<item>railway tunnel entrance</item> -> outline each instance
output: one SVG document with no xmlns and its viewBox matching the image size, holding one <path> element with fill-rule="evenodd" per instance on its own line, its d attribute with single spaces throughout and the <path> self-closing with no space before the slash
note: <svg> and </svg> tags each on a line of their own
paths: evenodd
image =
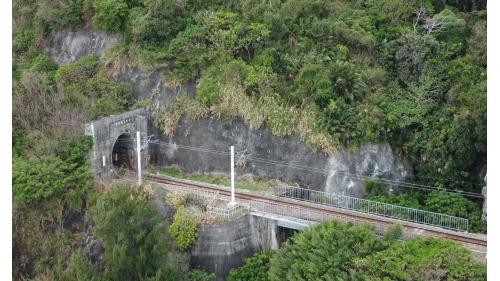
<svg viewBox="0 0 500 281">
<path fill-rule="evenodd" d="M 134 141 L 132 137 L 129 133 L 122 133 L 117 139 L 113 147 L 112 154 L 112 162 L 114 169 L 118 172 L 124 172 L 130 170 L 135 170 L 135 160 Z"/>
<path fill-rule="evenodd" d="M 95 179 L 101 179 L 115 176 L 117 172 L 132 170 L 137 170 L 136 132 L 140 132 L 142 138 L 148 135 L 149 127 L 148 123 L 147 112 L 146 108 L 142 108 L 120 114 L 107 117 L 86 124 L 85 134 L 93 137 L 92 166 Z M 145 155 L 149 155 L 147 145 L 141 153 L 143 167 L 147 164 Z"/>
</svg>

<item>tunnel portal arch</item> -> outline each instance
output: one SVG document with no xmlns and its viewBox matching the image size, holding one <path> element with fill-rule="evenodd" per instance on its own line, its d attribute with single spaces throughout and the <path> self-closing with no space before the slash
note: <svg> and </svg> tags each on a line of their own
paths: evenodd
<svg viewBox="0 0 500 281">
<path fill-rule="evenodd" d="M 116 140 L 113 146 L 112 153 L 112 164 L 114 168 L 118 171 L 131 170 L 136 170 L 136 166 L 134 144 L 134 140 L 132 136 L 128 133 L 122 133 Z"/>
<path fill-rule="evenodd" d="M 148 134 L 149 127 L 147 110 L 144 108 L 139 109 L 99 119 L 87 124 L 85 133 L 93 138 L 92 165 L 94 177 L 97 180 L 110 177 L 115 177 L 120 170 L 137 170 L 136 132 L 140 132 L 141 139 L 145 138 Z M 141 150 L 142 167 L 143 169 L 148 165 L 145 161 L 148 150 L 147 146 Z"/>
</svg>

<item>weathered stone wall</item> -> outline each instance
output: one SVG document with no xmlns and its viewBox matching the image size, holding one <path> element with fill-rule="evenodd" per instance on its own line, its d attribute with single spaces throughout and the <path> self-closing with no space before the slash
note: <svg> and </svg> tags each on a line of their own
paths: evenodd
<svg viewBox="0 0 500 281">
<path fill-rule="evenodd" d="M 236 152 L 244 150 L 253 157 L 291 163 L 309 168 L 317 169 L 316 173 L 310 170 L 299 169 L 284 165 L 278 165 L 252 160 L 248 160 L 244 166 L 240 166 L 235 170 L 238 176 L 249 174 L 298 183 L 303 187 L 355 196 L 364 196 L 365 179 L 354 175 L 360 175 L 372 177 L 383 174 L 385 178 L 396 180 L 402 180 L 407 176 L 409 168 L 401 161 L 397 157 L 388 144 L 369 144 L 364 146 L 358 151 L 349 151 L 342 149 L 335 155 L 331 157 L 313 149 L 308 145 L 292 137 L 280 137 L 274 136 L 265 129 L 252 130 L 240 120 L 226 121 L 208 118 L 193 122 L 185 118 L 180 121 L 173 137 L 166 137 L 157 129 L 151 128 L 163 143 L 169 143 L 173 145 L 154 145 L 150 147 L 152 163 L 158 166 L 178 164 L 186 173 L 228 173 L 230 168 L 228 156 L 215 154 L 180 148 L 173 144 L 229 152 L 229 147 L 234 144 Z"/>
<path fill-rule="evenodd" d="M 236 220 L 221 224 L 202 226 L 199 231 L 198 239 L 191 251 L 191 263 L 193 267 L 217 274 L 217 280 L 225 280 L 231 269 L 241 266 L 247 258 L 264 249 L 277 249 L 277 229 L 275 221 L 263 218 L 246 215 Z"/>
</svg>

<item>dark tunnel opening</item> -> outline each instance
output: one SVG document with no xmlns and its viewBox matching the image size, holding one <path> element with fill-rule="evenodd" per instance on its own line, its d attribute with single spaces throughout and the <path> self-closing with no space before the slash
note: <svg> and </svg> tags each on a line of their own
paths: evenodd
<svg viewBox="0 0 500 281">
<path fill-rule="evenodd" d="M 112 163 L 114 167 L 118 172 L 130 170 L 135 170 L 135 161 L 134 142 L 132 137 L 129 133 L 125 133 L 120 135 L 116 141 L 113 147 L 112 156 Z"/>
</svg>

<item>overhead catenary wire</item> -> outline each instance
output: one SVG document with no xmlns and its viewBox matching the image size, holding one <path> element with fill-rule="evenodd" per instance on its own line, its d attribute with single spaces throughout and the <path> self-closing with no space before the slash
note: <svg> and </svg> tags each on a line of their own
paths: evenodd
<svg viewBox="0 0 500 281">
<path fill-rule="evenodd" d="M 443 192 L 453 194 L 459 194 L 464 196 L 480 198 L 484 197 L 482 194 L 478 193 L 435 187 L 421 184 L 410 183 L 399 181 L 372 177 L 358 174 L 354 174 L 342 171 L 335 171 L 333 175 L 335 177 L 344 177 L 356 180 L 368 180 L 374 182 L 405 187 L 422 190 Z M 288 167 L 322 174 L 327 176 L 330 175 L 331 171 L 326 169 L 305 166 L 291 162 L 278 161 L 245 155 L 245 159 L 277 166 Z M 174 143 L 156 141 L 149 144 L 154 144 L 172 146 L 179 149 L 209 153 L 219 155 L 230 156 L 229 152 L 185 145 L 181 145 Z M 121 142 L 129 142 L 134 140 L 118 140 Z M 240 156 L 240 152 L 235 154 Z"/>
<path fill-rule="evenodd" d="M 484 197 L 482 194 L 470 192 L 440 188 L 429 186 L 404 182 L 385 179 L 375 178 L 367 176 L 339 171 L 335 171 L 335 174 L 332 176 L 342 176 L 353 179 L 360 180 L 369 180 L 375 182 L 393 185 L 397 185 L 410 188 L 432 191 L 436 191 L 450 193 L 460 194 L 465 196 L 476 197 L 480 198 Z M 325 175 L 329 175 L 330 171 L 328 170 L 319 168 L 302 166 L 302 165 L 288 163 L 272 160 L 253 157 L 247 157 L 246 159 L 264 163 L 295 168 L 304 170 L 312 172 L 320 173 Z"/>
</svg>

